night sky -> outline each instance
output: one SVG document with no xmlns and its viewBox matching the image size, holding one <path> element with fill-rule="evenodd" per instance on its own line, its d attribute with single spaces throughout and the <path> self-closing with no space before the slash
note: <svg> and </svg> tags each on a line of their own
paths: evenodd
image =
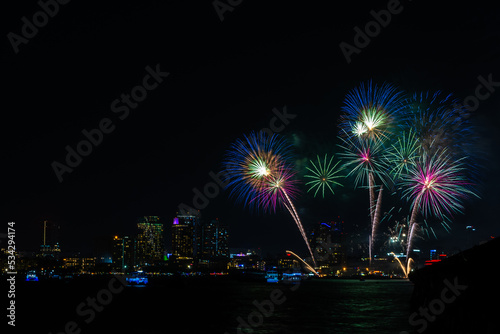
<svg viewBox="0 0 500 334">
<path fill-rule="evenodd" d="M 134 233 L 137 217 L 158 214 L 170 225 L 180 202 L 192 206 L 193 188 L 201 189 L 210 181 L 209 172 L 221 170 L 220 163 L 229 144 L 243 134 L 269 126 L 275 108 L 297 116 L 281 131 L 294 145 L 299 175 L 303 175 L 305 159 L 337 151 L 338 119 L 344 95 L 361 81 L 390 82 L 409 92 L 443 90 L 461 100 L 475 93 L 479 75 L 500 82 L 500 12 L 496 9 L 472 3 L 417 1 L 401 1 L 401 10 L 348 64 L 339 46 L 342 41 L 353 45 L 356 25 L 362 29 L 373 19 L 369 11 L 386 9 L 389 1 L 369 1 L 330 6 L 325 2 L 245 1 L 225 13 L 222 22 L 211 1 L 122 1 L 114 5 L 93 1 L 72 1 L 59 7 L 59 12 L 15 53 L 8 37 L 9 31 L 20 35 L 24 16 L 30 20 L 40 8 L 36 1 L 6 2 L 1 14 L 3 37 L 1 54 L 2 94 L 1 150 L 2 162 L 0 222 L 16 221 L 18 249 L 36 250 L 41 240 L 40 220 L 47 219 L 60 223 L 63 229 L 61 249 L 91 251 L 93 238 L 98 235 Z M 497 214 L 498 208 L 499 162 L 498 158 L 500 87 L 472 113 L 471 121 L 478 129 L 480 183 L 477 188 L 482 199 L 468 202 L 464 215 L 457 215 L 450 234 L 436 226 L 437 240 L 418 240 L 418 246 L 440 247 L 452 250 L 465 248 L 465 225 L 473 224 L 477 230 L 470 243 L 500 235 Z M 269 215 L 250 212 L 221 192 L 202 212 L 203 217 L 221 219 L 230 226 L 230 247 L 259 247 L 265 252 L 292 250 L 306 256 L 306 248 L 292 218 L 285 212 Z M 368 235 L 368 193 L 344 180 L 345 186 L 324 199 L 313 199 L 304 186 L 297 207 L 305 225 L 342 216 L 347 233 Z M 72 172 L 64 174 L 60 183 L 51 166 L 54 161 L 64 163 L 67 144 L 73 148 L 85 138 L 81 131 L 95 129 L 104 118 L 109 118 L 115 127 Z M 121 120 L 111 107 L 112 102 L 142 83 L 148 67 L 170 74 Z M 388 197 L 384 202 L 384 212 L 400 202 Z"/>
</svg>

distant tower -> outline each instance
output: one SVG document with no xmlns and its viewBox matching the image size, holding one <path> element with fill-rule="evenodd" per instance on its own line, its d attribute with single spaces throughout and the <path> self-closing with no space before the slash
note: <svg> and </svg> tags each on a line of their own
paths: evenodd
<svg viewBox="0 0 500 334">
<path fill-rule="evenodd" d="M 60 226 L 50 221 L 44 220 L 42 223 L 42 243 L 40 247 L 40 251 L 41 255 L 46 256 L 58 256 L 61 251 L 59 243 Z"/>
<path fill-rule="evenodd" d="M 172 253 L 180 259 L 183 260 L 191 259 L 195 258 L 198 254 L 200 246 L 200 226 L 199 228 L 200 221 L 198 216 L 190 215 L 178 215 L 173 219 L 172 232 Z"/>
<path fill-rule="evenodd" d="M 121 272 L 126 272 L 132 270 L 135 264 L 134 257 L 135 259 L 135 240 L 127 236 L 120 237 L 115 235 L 113 238 L 112 258 L 113 270 Z"/>
<path fill-rule="evenodd" d="M 160 221 L 159 217 L 155 216 L 145 216 L 140 218 L 137 225 L 139 230 L 136 243 L 137 251 L 137 260 L 139 265 L 150 265 L 163 259 L 164 247 L 164 229 L 163 225 Z"/>
<path fill-rule="evenodd" d="M 222 257 L 229 257 L 228 238 L 228 232 L 226 226 L 217 219 L 215 219 L 208 223 L 203 225 L 202 232 L 202 257 L 206 259 L 212 259 Z"/>
<path fill-rule="evenodd" d="M 327 267 L 344 265 L 345 260 L 345 256 L 343 248 L 343 221 L 340 221 L 340 216 L 338 221 L 332 221 L 327 223 L 323 222 L 317 224 L 310 235 L 310 243 L 314 251 L 318 266 L 327 268 Z"/>
</svg>

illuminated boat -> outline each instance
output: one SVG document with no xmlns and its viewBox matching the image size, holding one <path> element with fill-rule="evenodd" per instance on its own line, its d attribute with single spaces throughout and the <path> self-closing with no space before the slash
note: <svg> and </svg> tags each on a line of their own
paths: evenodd
<svg viewBox="0 0 500 334">
<path fill-rule="evenodd" d="M 26 276 L 26 281 L 38 281 L 38 278 L 35 271 L 33 270 L 31 271 L 29 271 Z"/>
<path fill-rule="evenodd" d="M 268 283 L 277 283 L 279 282 L 278 273 L 277 271 L 271 270 L 266 273 L 266 279 Z"/>
<path fill-rule="evenodd" d="M 131 285 L 144 285 L 148 284 L 148 279 L 143 271 L 136 271 L 138 272 L 133 272 L 130 277 L 127 277 L 126 279 L 130 286 Z"/>
<path fill-rule="evenodd" d="M 298 272 L 296 272 L 288 273 L 284 272 L 282 278 L 282 283 L 289 284 L 296 284 L 301 282 L 303 278 L 303 277 L 302 273 Z"/>
</svg>

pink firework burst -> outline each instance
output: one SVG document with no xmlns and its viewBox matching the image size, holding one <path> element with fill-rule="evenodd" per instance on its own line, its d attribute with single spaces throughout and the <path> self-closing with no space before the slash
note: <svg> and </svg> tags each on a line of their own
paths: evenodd
<svg viewBox="0 0 500 334">
<path fill-rule="evenodd" d="M 447 153 L 446 149 L 443 149 L 430 156 L 425 154 L 409 169 L 409 173 L 402 179 L 402 184 L 405 189 L 402 194 L 411 201 L 412 205 L 417 212 L 420 211 L 426 216 L 432 215 L 440 217 L 450 214 L 463 211 L 463 200 L 471 196 L 477 196 L 471 189 L 472 184 L 467 180 L 463 172 L 465 167 L 461 159 L 453 161 Z"/>
</svg>

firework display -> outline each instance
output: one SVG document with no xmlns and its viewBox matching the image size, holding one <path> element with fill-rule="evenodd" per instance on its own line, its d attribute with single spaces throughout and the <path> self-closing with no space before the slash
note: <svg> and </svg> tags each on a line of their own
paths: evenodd
<svg viewBox="0 0 500 334">
<path fill-rule="evenodd" d="M 461 201 L 469 195 L 475 194 L 468 188 L 470 185 L 461 172 L 464 168 L 462 160 L 452 160 L 448 154 L 446 148 L 431 155 L 425 154 L 414 165 L 409 168 L 409 172 L 403 176 L 401 183 L 404 189 L 403 196 L 410 201 L 411 205 L 421 211 L 426 216 L 432 215 L 439 216 L 460 212 L 463 207 Z"/>
<path fill-rule="evenodd" d="M 343 168 L 349 171 L 346 176 L 347 177 L 354 176 L 354 187 L 364 187 L 373 188 L 374 186 L 370 178 L 376 177 L 385 183 L 386 177 L 385 173 L 386 167 L 386 162 L 382 155 L 383 153 L 383 147 L 380 141 L 374 141 L 370 139 L 346 138 L 339 137 L 342 142 L 339 146 L 343 151 L 340 155 L 342 160 L 344 161 Z"/>
<path fill-rule="evenodd" d="M 275 195 L 273 198 L 276 201 L 267 203 L 256 199 L 262 198 L 262 192 L 273 182 L 279 173 L 283 177 L 283 170 L 291 170 L 289 162 L 290 156 L 290 147 L 283 139 L 276 136 L 269 136 L 262 132 L 251 134 L 235 141 L 228 152 L 223 164 L 228 177 L 228 186 L 231 190 L 230 195 L 236 197 L 238 201 L 249 207 L 269 209 L 276 210 L 276 205 L 280 203 Z M 291 195 L 296 192 L 292 182 L 282 182 L 281 187 L 286 189 Z"/>
<path fill-rule="evenodd" d="M 370 81 L 361 84 L 348 93 L 344 101 L 340 125 L 340 138 L 343 142 L 340 146 L 343 150 L 342 159 L 346 161 L 344 167 L 350 170 L 348 176 L 355 175 L 354 187 L 361 185 L 369 188 L 369 208 L 371 223 L 371 235 L 369 241 L 369 256 L 371 261 L 378 226 L 380 219 L 380 211 L 382 195 L 382 186 L 380 185 L 379 193 L 376 200 L 375 190 L 377 186 L 376 182 L 379 181 L 387 185 L 388 178 L 385 151 L 385 147 L 400 127 L 399 119 L 401 114 L 406 110 L 404 102 L 405 98 L 404 94 L 394 86 L 387 84 L 377 86 Z"/>
<path fill-rule="evenodd" d="M 450 232 L 451 217 L 463 211 L 465 199 L 477 197 L 470 175 L 474 167 L 468 154 L 474 131 L 470 124 L 458 115 L 464 112 L 451 96 L 438 92 L 416 93 L 410 96 L 389 84 L 376 85 L 370 81 L 361 84 L 346 94 L 339 125 L 339 161 L 334 162 L 334 155 L 317 156 L 306 165 L 304 178 L 307 191 L 325 198 L 326 191 L 335 196 L 334 186 L 343 186 L 339 178 L 351 178 L 354 188 L 367 188 L 369 196 L 370 235 L 368 239 L 368 248 L 370 263 L 377 247 L 377 231 L 380 224 L 399 216 L 396 226 L 390 230 L 390 243 L 399 245 L 406 254 L 406 265 L 393 253 L 406 278 L 410 272 L 412 262 L 411 253 L 415 237 L 436 235 L 431 221 L 438 220 L 446 231 Z M 298 198 L 300 184 L 296 181 L 297 172 L 291 158 L 291 148 L 282 136 L 251 133 L 233 144 L 227 154 L 224 163 L 231 195 L 248 207 L 275 212 L 278 207 L 285 207 L 294 220 L 315 263 L 306 233 L 293 202 Z M 402 205 L 398 210 L 391 209 L 383 214 L 383 193 L 395 195 Z M 401 212 L 405 212 L 404 206 L 408 207 L 408 216 L 400 217 Z M 345 175 L 339 174 L 345 170 Z"/>
<path fill-rule="evenodd" d="M 468 121 L 459 116 L 462 112 L 463 107 L 457 101 L 453 99 L 451 94 L 445 95 L 440 91 L 432 93 L 428 92 L 415 93 L 405 100 L 405 113 L 403 120 L 405 127 L 411 129 L 415 134 L 415 138 L 418 142 L 420 150 L 429 154 L 435 152 L 436 150 L 446 148 L 450 150 L 449 154 L 460 157 L 469 154 L 466 149 L 468 142 L 461 139 L 466 138 L 471 138 L 472 131 Z"/>
<path fill-rule="evenodd" d="M 412 245 L 413 236 L 417 217 L 420 212 L 425 216 L 433 215 L 441 218 L 459 212 L 463 209 L 462 201 L 471 196 L 477 196 L 471 189 L 471 184 L 466 179 L 462 172 L 464 168 L 463 163 L 463 159 L 455 160 L 451 159 L 445 148 L 437 151 L 431 155 L 424 153 L 422 157 L 414 165 L 409 168 L 409 172 L 403 176 L 401 183 L 403 188 L 403 196 L 411 203 L 412 211 L 409 226 L 410 231 L 408 235 L 407 250 L 407 256 L 408 260 Z"/>
<path fill-rule="evenodd" d="M 293 178 L 294 174 L 293 166 L 290 162 L 290 147 L 284 140 L 277 135 L 270 136 L 263 132 L 252 133 L 243 140 L 237 140 L 228 152 L 223 165 L 228 177 L 228 183 L 227 187 L 232 188 L 230 194 L 234 196 L 245 205 L 262 209 L 276 211 L 277 206 L 283 206 L 288 210 L 297 225 L 309 251 L 314 264 L 315 260 L 306 233 L 292 201 L 297 192 L 296 183 Z"/>
<path fill-rule="evenodd" d="M 396 121 L 398 116 L 404 109 L 404 94 L 392 85 L 386 84 L 378 86 L 370 81 L 366 83 L 362 83 L 347 94 L 345 98 L 340 125 L 341 131 L 341 135 L 345 134 L 350 137 L 355 137 L 368 138 L 373 141 L 386 140 L 396 128 Z"/>
<path fill-rule="evenodd" d="M 417 231 L 423 229 L 417 220 L 420 213 L 425 218 L 434 217 L 442 221 L 441 225 L 449 232 L 449 226 L 446 222 L 453 214 L 460 213 L 463 208 L 463 201 L 469 197 L 477 197 L 469 176 L 473 174 L 474 167 L 467 154 L 470 150 L 469 142 L 473 137 L 473 130 L 469 123 L 458 115 L 462 113 L 462 107 L 450 96 L 438 91 L 434 93 L 416 93 L 405 101 L 404 130 L 397 141 L 389 152 L 389 159 L 398 189 L 402 199 L 409 203 L 411 212 L 408 223 L 408 229 L 406 247 L 407 275 L 410 270 L 410 264 L 412 260 L 410 256 Z M 436 236 L 434 230 L 424 218 L 425 232 L 429 230 Z"/>
</svg>

